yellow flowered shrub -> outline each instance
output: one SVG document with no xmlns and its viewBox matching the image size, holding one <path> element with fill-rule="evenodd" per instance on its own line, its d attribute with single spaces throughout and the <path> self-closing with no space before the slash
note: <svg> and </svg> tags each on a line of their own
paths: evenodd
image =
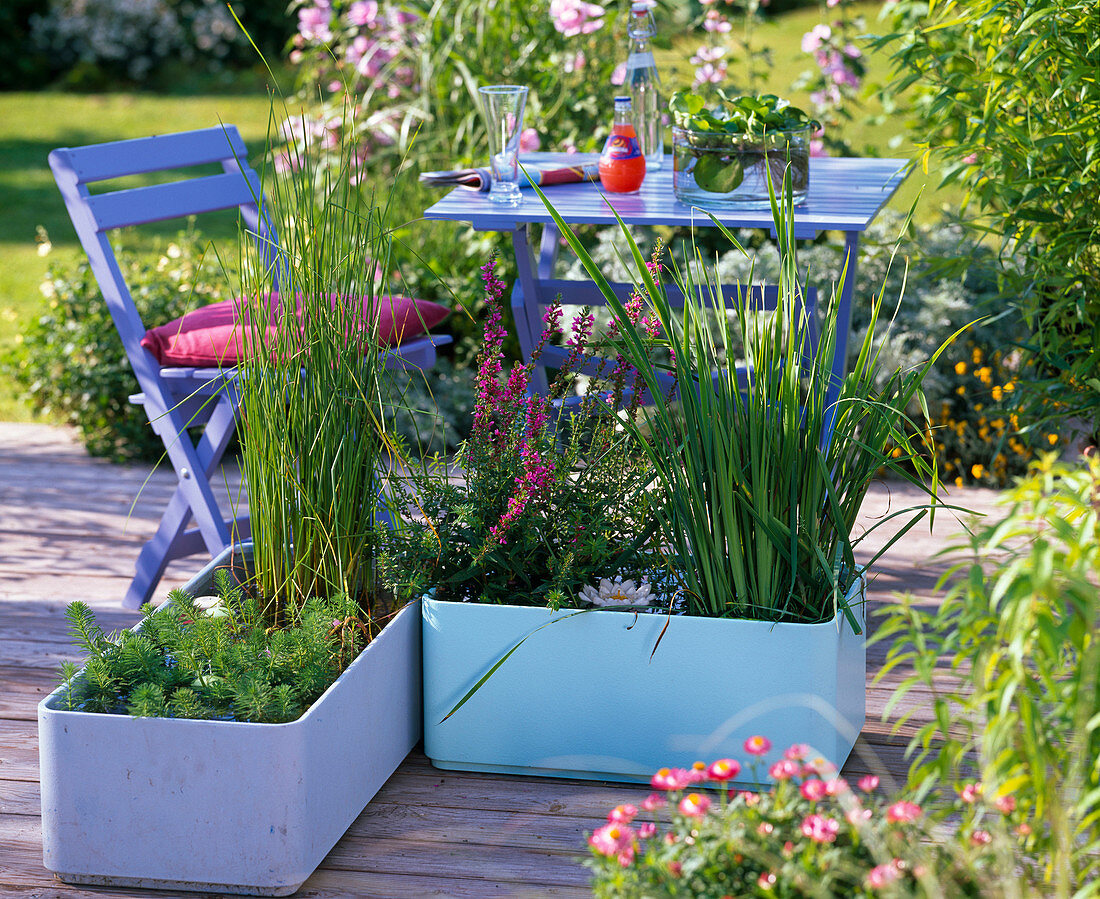
<svg viewBox="0 0 1100 899">
<path fill-rule="evenodd" d="M 997 487 L 1008 485 L 1014 476 L 1024 474 L 1036 448 L 1050 449 L 1048 430 L 1032 436 L 1024 432 L 1028 421 L 1011 417 L 1017 382 L 1030 374 L 1021 370 L 1017 346 L 1026 339 L 1027 329 L 1010 311 L 998 287 L 997 259 L 992 251 L 969 238 L 958 226 L 945 221 L 930 227 L 912 227 L 894 250 L 905 221 L 902 216 L 886 210 L 862 237 L 849 348 L 857 347 L 868 324 L 866 317 L 870 297 L 884 285 L 890 313 L 897 304 L 889 341 L 882 347 L 883 370 L 921 366 L 955 331 L 971 325 L 944 351 L 923 383 L 933 429 L 929 441 L 936 449 L 944 482 Z M 747 280 L 750 276 L 758 282 L 776 283 L 779 263 L 773 246 L 752 230 L 738 231 L 738 238 L 754 250 L 750 258 L 736 251 L 721 255 L 718 272 L 724 285 Z M 821 242 L 799 250 L 800 267 L 807 281 L 825 292 L 839 277 L 844 257 L 842 245 Z M 592 253 L 613 280 L 629 280 L 623 248 L 615 246 L 615 237 L 605 228 Z M 578 263 L 564 277 L 586 278 Z M 696 229 L 695 240 L 705 242 L 708 229 Z M 922 416 L 917 408 L 909 410 L 918 421 Z"/>
<path fill-rule="evenodd" d="M 1027 372 L 1021 370 L 1018 353 L 984 349 L 963 335 L 959 345 L 948 350 L 951 357 L 965 356 L 967 360 L 940 367 L 952 373 L 953 388 L 935 405 L 928 405 L 935 425 L 932 440 L 944 480 L 957 486 L 976 485 L 995 487 L 1008 486 L 1014 477 L 1024 475 L 1039 451 L 1058 446 L 1062 439 L 1055 433 L 1026 433 L 1018 416 L 1007 408 L 1016 389 L 1016 381 Z"/>
</svg>

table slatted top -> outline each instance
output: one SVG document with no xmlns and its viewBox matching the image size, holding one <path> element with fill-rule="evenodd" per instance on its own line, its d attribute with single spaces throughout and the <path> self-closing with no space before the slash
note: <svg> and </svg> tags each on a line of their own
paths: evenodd
<svg viewBox="0 0 1100 899">
<path fill-rule="evenodd" d="M 893 158 L 823 158 L 811 158 L 809 196 L 795 211 L 796 237 L 811 237 L 824 230 L 863 232 L 904 180 L 908 171 L 908 160 Z M 677 201 L 672 188 L 672 156 L 666 156 L 662 169 L 648 174 L 639 192 L 628 196 L 604 193 L 599 182 L 559 185 L 545 188 L 546 197 L 569 224 L 615 224 L 611 206 L 628 224 L 686 226 L 711 224 L 707 214 Z M 476 230 L 510 231 L 525 223 L 547 223 L 553 220 L 534 190 L 523 188 L 523 202 L 517 207 L 502 207 L 489 200 L 489 193 L 459 187 L 427 209 L 425 219 L 470 222 Z M 715 210 L 716 218 L 728 227 L 771 228 L 772 219 L 770 210 Z M 597 154 L 534 153 L 522 155 L 519 162 L 537 163 L 560 162 L 573 165 L 597 161 Z"/>
</svg>

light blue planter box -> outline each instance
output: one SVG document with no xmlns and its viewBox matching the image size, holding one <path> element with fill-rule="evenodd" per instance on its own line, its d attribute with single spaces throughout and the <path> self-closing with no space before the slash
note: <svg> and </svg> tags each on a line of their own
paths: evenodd
<svg viewBox="0 0 1100 899">
<path fill-rule="evenodd" d="M 299 720 L 280 724 L 146 718 L 65 711 L 60 688 L 40 703 L 38 710 L 44 866 L 64 882 L 277 896 L 292 894 L 307 879 L 420 738 L 420 609 L 415 602 L 401 611 Z M 184 588 L 198 596 L 210 589 L 214 567 L 227 562 L 228 549 Z"/>
<path fill-rule="evenodd" d="M 773 741 L 772 759 L 793 743 L 804 743 L 839 766 L 846 760 L 865 722 L 866 635 L 856 635 L 843 616 L 827 623 L 808 625 L 595 611 L 578 615 L 539 608 L 423 600 L 424 742 L 426 754 L 437 768 L 647 783 L 660 767 L 686 767 L 728 756 L 745 762 L 744 739 L 758 733 Z M 452 717 L 445 717 L 492 666 L 527 635 L 523 644 Z M 863 630 L 862 581 L 848 595 Z"/>
</svg>

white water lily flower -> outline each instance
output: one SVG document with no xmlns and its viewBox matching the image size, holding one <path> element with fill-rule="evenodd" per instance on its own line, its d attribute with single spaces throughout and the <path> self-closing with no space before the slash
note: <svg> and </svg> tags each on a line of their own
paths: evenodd
<svg viewBox="0 0 1100 899">
<path fill-rule="evenodd" d="M 620 575 L 612 579 L 602 578 L 598 587 L 588 586 L 582 588 L 579 595 L 580 599 L 589 604 L 601 608 L 632 609 L 644 607 L 652 604 L 656 599 L 651 593 L 651 585 L 643 580 L 636 585 L 634 581 L 629 579 L 625 580 Z"/>
<path fill-rule="evenodd" d="M 221 597 L 217 596 L 204 596 L 195 598 L 194 603 L 198 608 L 203 610 L 208 617 L 215 618 L 224 617 L 228 615 L 228 611 L 223 605 Z"/>
</svg>

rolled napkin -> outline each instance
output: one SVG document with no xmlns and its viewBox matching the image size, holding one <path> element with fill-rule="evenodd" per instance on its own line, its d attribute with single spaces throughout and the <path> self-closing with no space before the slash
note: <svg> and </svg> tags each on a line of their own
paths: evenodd
<svg viewBox="0 0 1100 899">
<path fill-rule="evenodd" d="M 530 186 L 531 180 L 540 187 L 586 181 L 595 181 L 599 178 L 597 162 L 570 166 L 559 163 L 529 163 L 522 160 L 519 182 L 521 188 Z M 420 173 L 419 181 L 438 186 L 461 186 L 484 192 L 490 191 L 491 175 L 489 167 Z"/>
</svg>

